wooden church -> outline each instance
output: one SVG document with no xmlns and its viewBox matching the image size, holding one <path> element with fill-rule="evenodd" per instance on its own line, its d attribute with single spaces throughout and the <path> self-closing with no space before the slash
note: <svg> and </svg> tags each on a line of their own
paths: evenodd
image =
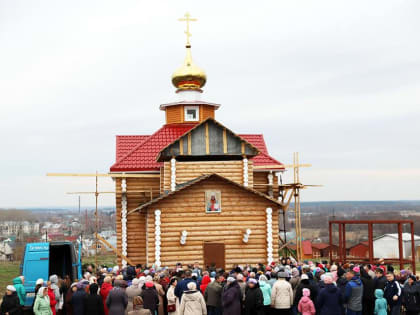
<svg viewBox="0 0 420 315">
<path fill-rule="evenodd" d="M 277 183 L 279 175 L 284 169 L 282 164 L 270 156 L 262 134 L 237 134 L 216 120 L 214 115 L 221 105 L 200 100 L 206 80 L 206 74 L 192 62 L 188 27 L 189 15 L 186 15 L 187 27 L 186 57 L 184 63 L 172 76 L 172 83 L 176 87 L 177 101 L 159 106 L 166 116 L 166 123 L 152 135 L 138 135 L 116 136 L 116 161 L 109 172 L 128 176 L 116 178 L 116 222 L 118 239 L 117 244 L 119 251 L 135 264 L 142 264 L 173 267 L 178 261 L 187 264 L 197 262 L 203 265 L 229 268 L 236 264 L 243 265 L 249 263 L 270 263 L 278 260 L 279 234 L 278 221 L 281 208 Z M 122 259 L 121 264 L 126 265 L 126 261 Z"/>
</svg>

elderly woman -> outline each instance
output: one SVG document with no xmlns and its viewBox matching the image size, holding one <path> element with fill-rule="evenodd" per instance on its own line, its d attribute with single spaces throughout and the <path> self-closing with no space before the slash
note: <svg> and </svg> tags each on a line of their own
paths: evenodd
<svg viewBox="0 0 420 315">
<path fill-rule="evenodd" d="M 181 302 L 179 311 L 179 315 L 207 315 L 207 311 L 205 301 L 202 294 L 198 290 L 197 292 L 197 287 L 195 282 L 189 282 L 187 285 L 188 290 L 184 292 Z"/>
<path fill-rule="evenodd" d="M 0 314 L 9 314 L 11 315 L 16 314 L 20 314 L 20 304 L 18 296 L 17 296 L 15 287 L 9 284 L 6 288 L 6 293 L 3 298 L 0 308 Z"/>
<path fill-rule="evenodd" d="M 108 308 L 106 304 L 106 301 L 110 291 L 113 289 L 112 283 L 112 279 L 110 276 L 106 276 L 100 290 L 100 294 L 103 302 L 105 315 L 108 315 Z"/>
<path fill-rule="evenodd" d="M 177 278 L 173 277 L 170 281 L 169 286 L 167 293 L 168 307 L 168 314 L 171 315 L 178 315 L 179 305 L 179 300 L 177 296 L 175 294 L 175 288 L 178 282 L 177 283 Z"/>
<path fill-rule="evenodd" d="M 52 315 L 53 313 L 51 309 L 49 296 L 48 295 L 48 288 L 46 287 L 41 287 L 38 291 L 35 302 L 34 306 L 33 311 L 35 315 Z"/>
<path fill-rule="evenodd" d="M 136 278 L 135 277 L 132 281 L 132 284 L 126 289 L 126 293 L 128 298 L 128 303 L 127 307 L 126 312 L 127 313 L 133 310 L 133 305 L 134 299 L 136 296 L 140 296 L 142 290 L 141 289 L 139 286 L 140 282 L 140 280 Z"/>
<path fill-rule="evenodd" d="M 109 314 L 110 315 L 119 315 L 124 314 L 128 303 L 128 298 L 126 293 L 124 289 L 123 288 L 125 285 L 125 281 L 121 280 L 115 280 L 114 283 L 115 287 L 110 291 L 106 300 L 106 304 L 108 308 Z"/>
</svg>

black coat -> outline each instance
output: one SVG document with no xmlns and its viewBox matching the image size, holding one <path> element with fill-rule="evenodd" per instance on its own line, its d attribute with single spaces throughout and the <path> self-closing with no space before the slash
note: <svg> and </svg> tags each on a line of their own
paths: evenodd
<svg viewBox="0 0 420 315">
<path fill-rule="evenodd" d="M 240 287 L 237 281 L 234 281 L 234 282 L 230 284 L 225 286 L 222 294 L 223 314 L 226 315 L 241 314 L 241 306 L 242 296 Z"/>
<path fill-rule="evenodd" d="M 412 285 L 406 284 L 403 289 L 402 296 L 402 302 L 404 306 L 408 311 L 415 312 L 419 312 L 420 310 L 420 287 L 415 281 Z"/>
<path fill-rule="evenodd" d="M 9 295 L 6 294 L 3 298 L 3 300 L 0 307 L 0 314 L 3 315 L 7 312 L 11 315 L 20 315 L 21 313 L 21 308 L 18 296 L 17 295 L 15 291 L 13 294 Z"/>
<path fill-rule="evenodd" d="M 244 314 L 247 315 L 262 315 L 263 307 L 264 306 L 263 299 L 263 295 L 258 285 L 253 288 L 247 287 L 245 293 L 244 310 Z"/>
<path fill-rule="evenodd" d="M 375 281 L 375 289 L 380 289 L 384 290 L 385 286 L 386 286 L 387 280 L 385 276 L 381 276 L 380 278 L 376 278 Z"/>
<path fill-rule="evenodd" d="M 84 309 L 85 307 L 85 299 L 87 295 L 87 293 L 83 290 L 85 289 L 77 289 L 77 291 L 73 293 L 71 300 L 71 302 L 73 309 L 73 315 L 85 315 Z"/>
<path fill-rule="evenodd" d="M 157 291 L 154 287 L 150 288 L 146 288 L 145 284 L 142 289 L 141 296 L 143 299 L 143 308 L 145 309 L 149 309 L 154 315 L 154 312 L 158 309 L 159 299 Z"/>
<path fill-rule="evenodd" d="M 318 296 L 317 302 L 316 304 L 317 314 L 324 315 L 344 315 L 344 306 L 343 308 L 344 299 L 340 289 L 333 284 L 327 284 L 320 292 Z"/>
<path fill-rule="evenodd" d="M 299 302 L 303 295 L 303 289 L 306 288 L 310 290 L 310 297 L 312 301 L 316 301 L 318 293 L 318 290 L 316 285 L 314 285 L 310 284 L 309 280 L 304 279 L 303 281 L 302 279 L 296 290 L 293 306 L 298 306 Z"/>
<path fill-rule="evenodd" d="M 85 314 L 94 315 L 104 315 L 104 307 L 103 302 L 101 296 L 100 296 L 96 294 L 90 294 L 86 296 L 85 301 Z"/>
</svg>

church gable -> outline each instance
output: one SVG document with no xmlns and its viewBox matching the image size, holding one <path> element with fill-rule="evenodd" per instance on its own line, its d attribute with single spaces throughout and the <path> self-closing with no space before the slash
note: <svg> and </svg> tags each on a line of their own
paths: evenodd
<svg viewBox="0 0 420 315">
<path fill-rule="evenodd" d="M 213 119 L 209 118 L 161 150 L 157 159 L 159 162 L 168 160 L 174 157 L 184 157 L 187 159 L 202 157 L 240 157 L 244 156 L 251 157 L 255 156 L 260 152 L 257 148 L 244 139 L 234 133 Z"/>
</svg>

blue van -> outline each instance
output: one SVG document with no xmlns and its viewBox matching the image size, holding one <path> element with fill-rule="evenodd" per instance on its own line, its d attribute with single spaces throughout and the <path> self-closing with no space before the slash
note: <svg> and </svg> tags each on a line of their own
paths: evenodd
<svg viewBox="0 0 420 315">
<path fill-rule="evenodd" d="M 26 244 L 24 254 L 20 268 L 20 274 L 25 277 L 24 287 L 27 292 L 25 306 L 31 306 L 35 295 L 34 290 L 37 279 L 41 278 L 45 281 L 49 280 L 50 275 L 57 274 L 60 278 L 64 278 L 67 274 L 74 281 L 82 278 L 81 263 L 81 259 L 80 255 L 81 251 L 79 245 L 79 253 L 77 257 L 73 244 L 70 242 L 65 241 L 61 242 L 37 243 L 30 243 Z"/>
</svg>

